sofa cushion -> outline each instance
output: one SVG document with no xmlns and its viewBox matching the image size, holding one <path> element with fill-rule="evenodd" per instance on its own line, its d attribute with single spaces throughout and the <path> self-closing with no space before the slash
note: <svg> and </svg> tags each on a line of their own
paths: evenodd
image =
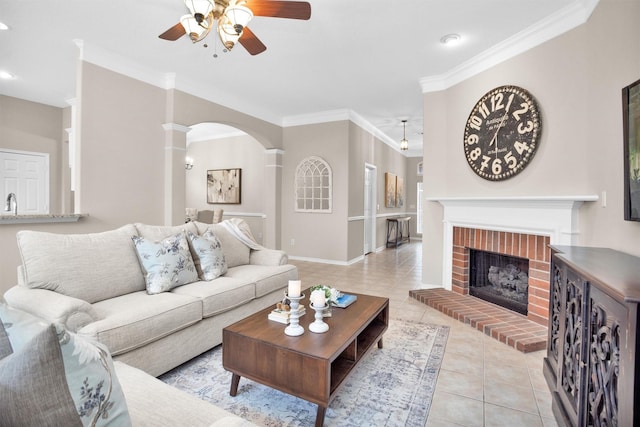
<svg viewBox="0 0 640 427">
<path fill-rule="evenodd" d="M 175 287 L 198 280 L 198 276 L 184 231 L 177 234 L 169 236 L 159 241 L 152 241 L 146 238 L 138 236 L 132 236 L 141 266 L 144 272 L 147 291 L 150 295 L 168 291 Z"/>
<path fill-rule="evenodd" d="M 201 236 L 198 236 L 190 232 L 188 234 L 189 241 L 198 275 L 201 280 L 210 281 L 226 273 L 227 267 L 224 254 L 219 240 L 210 229 Z"/>
<path fill-rule="evenodd" d="M 199 234 L 202 235 L 208 231 L 212 231 L 220 241 L 228 268 L 235 267 L 235 266 L 249 264 L 250 254 L 251 249 L 237 238 L 221 224 L 208 224 L 196 223 L 198 228 Z"/>
<path fill-rule="evenodd" d="M 191 232 L 198 235 L 198 229 L 194 222 L 189 222 L 175 226 L 153 225 L 138 223 L 133 224 L 135 227 L 139 236 L 155 241 L 161 240 L 171 235 L 177 234 L 181 232 Z"/>
<path fill-rule="evenodd" d="M 289 280 L 295 280 L 298 276 L 297 268 L 294 265 L 289 264 L 285 265 L 272 266 L 254 265 L 246 265 L 235 267 L 229 270 L 225 276 L 226 277 L 246 280 L 255 282 L 255 286 L 256 298 L 259 298 L 283 287 L 287 284 Z"/>
<path fill-rule="evenodd" d="M 253 281 L 244 277 L 232 278 L 225 276 L 221 276 L 212 281 L 201 281 L 192 283 L 172 290 L 171 293 L 193 297 L 202 301 L 202 311 L 203 317 L 209 317 L 232 309 L 254 299 L 255 297 L 255 285 Z"/>
<path fill-rule="evenodd" d="M 100 233 L 78 234 L 58 234 L 29 230 L 22 230 L 16 233 L 24 271 L 23 279 L 26 287 L 47 289 L 92 303 L 118 296 L 145 289 L 145 284 L 131 236 L 137 233 L 134 225 L 127 225 L 117 229 Z"/>
<path fill-rule="evenodd" d="M 149 296 L 145 291 L 140 291 L 96 303 L 94 307 L 101 320 L 90 324 L 80 329 L 77 334 L 90 337 L 106 345 L 113 356 L 133 350 L 198 322 L 202 317 L 202 302 L 192 297 L 174 294 L 169 292 Z"/>
<path fill-rule="evenodd" d="M 82 426 L 81 422 L 68 389 L 65 385 L 65 374 L 63 360 L 56 333 L 53 325 L 41 324 L 39 330 L 32 335 L 24 344 L 13 353 L 0 360 L 0 424 L 4 426 L 19 426 L 23 425 L 44 426 Z"/>
</svg>

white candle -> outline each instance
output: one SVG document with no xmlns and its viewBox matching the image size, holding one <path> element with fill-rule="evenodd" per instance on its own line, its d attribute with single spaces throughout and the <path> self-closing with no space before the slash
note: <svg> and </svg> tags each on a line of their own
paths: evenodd
<svg viewBox="0 0 640 427">
<path fill-rule="evenodd" d="M 290 280 L 288 284 L 288 296 L 293 297 L 299 297 L 301 294 L 301 281 L 299 280 Z"/>
<path fill-rule="evenodd" d="M 314 307 L 323 307 L 326 305 L 326 301 L 325 292 L 322 290 L 315 290 L 311 293 L 310 300 Z"/>
</svg>

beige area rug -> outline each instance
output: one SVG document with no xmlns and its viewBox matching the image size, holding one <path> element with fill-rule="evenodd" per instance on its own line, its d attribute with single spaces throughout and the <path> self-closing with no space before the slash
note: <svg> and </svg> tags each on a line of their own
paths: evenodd
<svg viewBox="0 0 640 427">
<path fill-rule="evenodd" d="M 360 363 L 341 387 L 326 412 L 324 426 L 424 426 L 428 415 L 449 332 L 449 327 L 391 319 L 389 327 L 384 336 L 384 349 L 374 348 Z M 241 378 L 237 396 L 232 398 L 229 394 L 231 374 L 223 369 L 221 358 L 221 345 L 163 375 L 159 378 L 166 383 L 225 409 L 258 425 L 265 426 L 314 426 L 317 405 L 248 380 Z"/>
</svg>

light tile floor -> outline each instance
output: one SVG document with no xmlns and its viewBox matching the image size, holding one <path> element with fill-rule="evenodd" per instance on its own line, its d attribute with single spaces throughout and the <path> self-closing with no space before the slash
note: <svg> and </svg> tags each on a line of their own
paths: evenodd
<svg viewBox="0 0 640 427">
<path fill-rule="evenodd" d="M 298 267 L 303 288 L 317 284 L 331 285 L 341 290 L 385 296 L 390 299 L 390 317 L 450 326 L 450 332 L 428 420 L 427 427 L 455 426 L 519 426 L 557 426 L 551 410 L 551 396 L 542 373 L 543 351 L 524 354 L 492 338 L 409 297 L 409 290 L 422 288 L 422 247 L 420 242 L 414 242 L 365 256 L 363 261 L 347 266 L 341 266 L 293 260 L 289 261 Z"/>
</svg>

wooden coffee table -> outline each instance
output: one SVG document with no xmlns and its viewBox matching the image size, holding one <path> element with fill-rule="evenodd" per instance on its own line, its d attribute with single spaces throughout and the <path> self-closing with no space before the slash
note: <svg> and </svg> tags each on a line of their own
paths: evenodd
<svg viewBox="0 0 640 427">
<path fill-rule="evenodd" d="M 296 337 L 289 336 L 284 333 L 286 325 L 266 319 L 273 307 L 269 307 L 223 329 L 223 367 L 233 373 L 230 392 L 231 396 L 236 396 L 240 377 L 244 377 L 317 404 L 316 427 L 323 426 L 326 409 L 344 380 L 376 342 L 382 349 L 382 336 L 388 327 L 389 311 L 389 298 L 357 294 L 357 301 L 345 309 L 333 308 L 332 316 L 324 319 L 329 326 L 328 332 L 319 334 L 308 331 L 308 326 L 314 319 L 314 310 L 307 308 L 305 315 L 300 318 L 300 324 L 306 329 L 303 335 Z M 308 306 L 310 293 L 307 289 L 302 304 Z"/>
</svg>

